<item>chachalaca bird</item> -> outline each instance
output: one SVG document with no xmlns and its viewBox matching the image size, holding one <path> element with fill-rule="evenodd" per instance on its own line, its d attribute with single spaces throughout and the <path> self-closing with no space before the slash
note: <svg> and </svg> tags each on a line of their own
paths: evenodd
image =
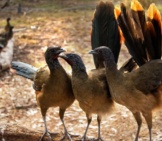
<svg viewBox="0 0 162 141">
<path fill-rule="evenodd" d="M 152 111 L 160 106 L 161 106 L 162 98 L 162 92 L 161 94 L 162 87 L 161 83 L 162 79 L 162 60 L 159 59 L 153 60 L 143 65 L 137 69 L 129 73 L 125 73 L 125 74 L 121 73 L 117 68 L 114 57 L 112 52 L 109 48 L 105 47 L 100 47 L 95 49 L 90 52 L 91 54 L 95 54 L 101 57 L 103 60 L 105 64 L 107 81 L 108 81 L 110 92 L 113 100 L 118 103 L 127 107 L 132 113 L 135 118 L 138 125 L 138 128 L 135 140 L 136 141 L 138 140 L 138 138 L 142 122 L 141 114 L 142 114 L 146 121 L 148 126 L 150 138 L 150 141 L 152 140 L 152 136 L 151 132 L 152 126 Z"/>
<path fill-rule="evenodd" d="M 147 18 L 146 20 L 145 13 L 145 12 L 142 6 L 137 0 L 133 0 L 131 3 L 131 8 L 130 10 L 126 8 L 124 4 L 121 4 L 121 11 L 118 9 L 115 10 L 116 16 L 116 18 L 123 33 L 123 35 L 125 39 L 125 43 L 128 50 L 137 64 L 141 66 L 150 61 L 151 61 L 148 65 L 147 70 L 141 72 L 141 75 L 138 74 L 136 78 L 138 79 L 136 83 L 138 83 L 135 85 L 141 85 L 137 87 L 148 97 L 154 95 L 152 104 L 150 100 L 150 105 L 156 105 L 151 108 L 151 109 L 138 112 L 138 116 L 134 115 L 138 125 L 138 131 L 136 137 L 136 141 L 138 138 L 139 132 L 141 125 L 142 121 L 140 116 L 140 112 L 150 112 L 150 114 L 145 118 L 149 118 L 151 119 L 146 119 L 150 133 L 150 141 L 151 139 L 152 117 L 152 112 L 153 108 L 157 106 L 160 99 L 155 99 L 154 97 L 158 97 L 160 95 L 159 93 L 161 81 L 161 73 L 159 72 L 161 67 L 159 61 L 152 61 L 155 63 L 151 64 L 152 60 L 161 59 L 162 51 L 162 33 L 161 16 L 159 11 L 156 7 L 155 4 L 151 4 L 148 10 L 147 14 Z M 142 76 L 144 72 L 150 71 L 151 72 L 147 75 Z M 156 68 L 152 70 L 151 65 Z M 144 82 L 140 83 L 140 80 Z M 154 103 L 155 100 L 156 103 Z"/>
<path fill-rule="evenodd" d="M 11 19 L 9 18 L 6 19 L 6 24 L 4 28 L 4 30 L 1 34 L 0 32 L 0 48 L 2 48 L 6 47 L 6 46 L 8 42 L 13 36 L 13 30 L 14 26 L 11 25 L 10 22 Z"/>
<path fill-rule="evenodd" d="M 41 68 L 37 70 L 36 68 L 30 67 L 28 64 L 27 66 L 19 63 L 14 62 L 11 67 L 16 70 L 19 75 L 26 77 L 29 72 L 29 77 L 27 78 L 33 79 L 34 83 L 34 87 L 36 95 L 37 102 L 40 107 L 42 116 L 44 121 L 45 131 L 40 140 L 42 141 L 45 135 L 47 134 L 50 140 L 52 140 L 47 128 L 46 123 L 46 113 L 49 107 L 59 107 L 59 115 L 64 127 L 65 133 L 63 139 L 67 138 L 70 140 L 72 140 L 65 126 L 64 121 L 64 114 L 66 110 L 74 101 L 75 100 L 72 89 L 71 80 L 70 76 L 68 75 L 61 65 L 58 60 L 58 55 L 64 51 L 62 48 L 58 47 L 48 47 L 45 53 L 45 59 L 49 69 L 48 71 L 46 66 Z"/>
<path fill-rule="evenodd" d="M 148 62 L 150 63 L 146 64 L 144 68 L 140 68 L 137 72 L 139 73 L 135 73 L 132 79 L 136 78 L 138 80 L 135 80 L 134 85 L 137 86 L 137 90 L 139 90 L 144 94 L 138 99 L 142 99 L 143 95 L 147 96 L 144 100 L 148 100 L 148 104 L 149 102 L 148 108 L 144 109 L 143 111 L 141 110 L 137 111 L 134 116 L 136 120 L 138 125 L 138 129 L 136 137 L 136 141 L 138 138 L 142 122 L 142 120 L 140 114 L 141 112 L 145 118 L 148 125 L 149 130 L 150 134 L 150 141 L 151 139 L 152 117 L 152 110 L 156 107 L 157 107 L 160 101 L 160 90 L 159 92 L 161 85 L 161 73 L 160 71 L 161 67 L 161 63 L 159 60 L 155 61 L 150 61 L 152 60 L 161 59 L 161 53 L 162 49 L 161 42 L 162 37 L 161 34 L 162 31 L 161 26 L 161 17 L 160 13 L 156 7 L 155 4 L 151 4 L 148 10 L 147 18 L 146 20 L 145 13 L 145 12 L 142 6 L 138 1 L 139 0 L 132 0 L 131 4 L 131 8 L 130 10 L 126 8 L 124 4 L 121 4 L 121 10 L 115 8 L 116 18 L 125 38 L 125 43 L 128 50 L 137 64 L 140 66 L 144 65 L 144 64 Z M 148 99 L 152 96 L 153 96 L 152 100 Z M 142 105 L 138 107 L 142 109 Z M 154 68 L 151 68 L 151 64 Z M 144 76 L 142 76 L 142 73 L 144 73 Z M 149 73 L 146 71 L 150 71 Z M 158 97 L 159 95 L 159 99 L 157 99 Z M 148 116 L 145 115 L 148 114 Z M 144 69 L 146 68 L 147 70 Z"/>
<path fill-rule="evenodd" d="M 87 132 L 92 119 L 92 114 L 97 114 L 98 130 L 98 136 L 97 141 L 102 141 L 101 135 L 100 132 L 100 126 L 101 120 L 103 115 L 108 113 L 113 109 L 114 105 L 114 103 L 112 99 L 106 79 L 105 72 L 105 68 L 98 69 L 94 69 L 88 72 L 87 73 L 86 68 L 80 56 L 76 54 L 68 53 L 70 54 L 62 55 L 58 55 L 62 58 L 71 66 L 72 70 L 72 86 L 75 98 L 77 99 L 82 110 L 86 113 L 87 121 L 87 126 L 84 134 L 82 138 L 85 141 Z M 128 61 L 123 68 L 128 69 L 131 71 L 134 67 L 134 63 L 132 61 Z M 123 73 L 123 69 L 119 70 Z"/>
<path fill-rule="evenodd" d="M 80 56 L 76 54 L 69 54 L 71 53 L 64 55 L 58 55 L 70 64 L 72 68 L 72 86 L 75 98 L 76 98 L 77 101 L 78 99 L 79 105 L 84 112 L 86 113 L 87 121 L 87 126 L 84 135 L 81 140 L 85 141 L 87 139 L 86 135 L 90 124 L 92 119 L 92 114 L 97 114 L 98 130 L 98 141 L 102 141 L 102 139 L 100 133 L 100 125 L 102 117 L 103 114 L 107 114 L 108 113 L 113 109 L 114 103 L 112 100 L 107 83 L 105 75 L 105 69 L 95 69 L 87 73 L 85 66 Z"/>
</svg>

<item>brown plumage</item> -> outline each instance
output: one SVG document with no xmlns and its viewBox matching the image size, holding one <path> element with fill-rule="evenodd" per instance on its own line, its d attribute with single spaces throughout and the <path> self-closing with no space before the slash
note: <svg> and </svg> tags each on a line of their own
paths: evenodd
<svg viewBox="0 0 162 141">
<path fill-rule="evenodd" d="M 112 94 L 112 99 L 116 102 L 127 107 L 133 114 L 137 122 L 138 126 L 138 128 L 135 141 L 139 140 L 138 139 L 139 134 L 142 122 L 141 114 L 142 114 L 146 121 L 148 126 L 150 138 L 150 141 L 152 140 L 151 134 L 152 124 L 152 111 L 160 106 L 161 106 L 162 98 L 162 84 L 161 86 L 162 78 L 162 60 L 158 59 L 157 60 L 153 60 L 145 64 L 133 72 L 122 74 L 121 71 L 117 70 L 117 66 L 115 62 L 113 54 L 109 48 L 105 47 L 100 47 L 93 50 L 89 53 L 94 54 L 95 54 L 101 57 L 105 63 L 106 73 L 107 80 L 109 85 L 111 96 Z"/>
<path fill-rule="evenodd" d="M 64 113 L 67 108 L 74 102 L 74 97 L 72 89 L 70 75 L 69 77 L 63 68 L 60 64 L 57 58 L 60 53 L 64 51 L 59 47 L 57 48 L 49 47 L 51 48 L 48 48 L 45 54 L 45 59 L 50 71 L 50 76 L 49 74 L 48 80 L 45 76 L 45 81 L 42 87 L 41 91 L 36 91 L 36 96 L 38 105 L 40 106 L 41 112 L 44 120 L 45 126 L 45 133 L 42 137 L 42 140 L 44 136 L 48 131 L 46 127 L 46 120 L 45 122 L 46 113 L 49 107 L 59 107 L 59 115 L 62 122 L 64 126 L 65 134 L 65 136 L 69 136 L 68 137 L 71 141 L 71 138 L 65 127 L 63 117 L 64 119 Z M 39 74 L 37 74 L 34 81 L 35 83 L 35 85 L 37 85 L 39 78 Z"/>
<path fill-rule="evenodd" d="M 70 140 L 72 140 L 65 126 L 64 121 L 64 114 L 66 110 L 74 101 L 75 100 L 72 89 L 71 80 L 70 76 L 68 75 L 61 65 L 58 60 L 58 56 L 61 52 L 65 52 L 62 48 L 58 47 L 48 47 L 45 53 L 45 58 L 47 65 L 47 66 L 42 67 L 39 69 L 37 69 L 27 64 L 18 62 L 13 62 L 12 64 L 12 68 L 16 69 L 18 74 L 22 76 L 30 79 L 34 81 L 33 87 L 34 87 L 36 95 L 37 103 L 40 107 L 42 116 L 44 121 L 45 131 L 40 140 L 42 141 L 45 135 L 47 134 L 50 140 L 52 140 L 47 128 L 46 123 L 46 116 L 47 110 L 51 107 L 59 107 L 59 115 L 64 127 L 64 135 L 63 139 L 67 138 Z"/>
<path fill-rule="evenodd" d="M 151 4 L 148 10 L 147 15 L 147 19 L 146 19 L 144 10 L 142 6 L 138 0 L 132 0 L 131 5 L 131 9 L 126 8 L 124 4 L 121 4 L 121 11 L 118 9 L 115 10 L 116 18 L 123 33 L 125 39 L 125 43 L 130 53 L 137 64 L 142 67 L 134 73 L 130 75 L 130 83 L 134 78 L 135 80 L 133 85 L 138 88 L 136 90 L 138 94 L 140 93 L 142 94 L 136 97 L 132 103 L 136 103 L 137 99 L 141 99 L 136 106 L 135 104 L 131 107 L 136 109 L 138 104 L 141 109 L 136 111 L 138 112 L 133 114 L 136 120 L 138 125 L 138 129 L 136 137 L 137 141 L 142 121 L 140 114 L 141 111 L 147 122 L 150 134 L 150 141 L 151 139 L 152 117 L 152 110 L 160 104 L 161 98 L 160 90 L 161 88 L 161 61 L 156 59 L 161 59 L 162 46 L 161 39 L 162 28 L 161 25 L 161 16 L 159 11 L 156 7 L 155 4 Z M 148 108 L 145 106 L 149 101 Z M 141 104 L 143 100 L 143 105 Z"/>
<path fill-rule="evenodd" d="M 72 68 L 72 86 L 75 97 L 78 101 L 81 108 L 86 114 L 87 118 L 87 122 L 88 122 L 86 130 L 83 137 L 82 136 L 82 140 L 86 140 L 86 135 L 89 125 L 91 122 L 92 118 L 92 114 L 97 114 L 98 128 L 98 139 L 96 140 L 102 140 L 100 133 L 100 124 L 103 114 L 105 114 L 109 113 L 112 109 L 114 105 L 114 103 L 111 98 L 105 75 L 105 69 L 101 69 L 93 70 L 87 73 L 86 70 L 85 66 L 80 56 L 76 54 L 69 54 L 59 56 L 61 57 L 67 61 Z"/>
</svg>

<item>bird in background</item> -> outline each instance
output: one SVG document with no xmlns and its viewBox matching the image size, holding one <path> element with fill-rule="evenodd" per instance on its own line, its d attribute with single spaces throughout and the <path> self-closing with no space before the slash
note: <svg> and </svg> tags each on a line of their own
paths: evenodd
<svg viewBox="0 0 162 141">
<path fill-rule="evenodd" d="M 2 50 L 5 46 L 6 48 L 6 46 L 8 42 L 13 36 L 13 31 L 14 25 L 13 27 L 10 23 L 11 18 L 7 18 L 6 20 L 6 24 L 4 28 L 4 30 L 1 34 L 0 32 L 0 47 Z"/>
<path fill-rule="evenodd" d="M 161 18 L 160 13 L 156 7 L 155 4 L 151 4 L 148 10 L 148 16 L 146 21 L 145 12 L 141 4 L 136 0 L 132 0 L 131 4 L 131 8 L 129 11 L 122 2 L 121 6 L 121 10 L 115 8 L 115 15 L 124 37 L 126 46 L 128 50 L 137 64 L 140 65 L 138 69 L 129 73 L 123 74 L 117 69 L 116 60 L 114 55 L 110 48 L 104 47 L 96 48 L 89 53 L 94 54 L 100 58 L 105 64 L 106 71 L 106 75 L 112 97 L 114 101 L 118 103 L 127 107 L 132 113 L 137 123 L 138 127 L 135 140 L 136 141 L 138 140 L 141 126 L 142 122 L 141 114 L 145 118 L 149 131 L 149 140 L 152 141 L 152 113 L 154 109 L 161 107 L 161 100 L 162 96 L 161 91 L 162 71 L 161 50 Z"/>
<path fill-rule="evenodd" d="M 59 116 L 63 124 L 64 128 L 64 137 L 61 139 L 63 140 L 67 138 L 71 141 L 72 139 L 65 126 L 64 121 L 64 114 L 66 110 L 69 106 L 71 106 L 75 99 L 73 93 L 71 82 L 71 79 L 59 62 L 58 57 L 59 54 L 65 51 L 60 47 L 48 47 L 45 53 L 45 58 L 47 65 L 38 69 L 28 64 L 20 62 L 12 62 L 12 68 L 15 69 L 17 74 L 30 79 L 34 81 L 33 87 L 35 90 L 36 97 L 37 103 L 40 108 L 44 123 L 45 131 L 40 140 L 41 141 L 44 139 L 45 135 L 48 135 L 50 141 L 52 141 L 52 139 L 47 127 L 46 122 L 46 116 L 47 110 L 51 107 L 59 107 Z"/>
</svg>

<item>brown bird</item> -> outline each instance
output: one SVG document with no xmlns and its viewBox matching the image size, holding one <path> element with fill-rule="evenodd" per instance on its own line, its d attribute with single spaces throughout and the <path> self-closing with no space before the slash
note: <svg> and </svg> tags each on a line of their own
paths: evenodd
<svg viewBox="0 0 162 141">
<path fill-rule="evenodd" d="M 58 60 L 58 56 L 61 52 L 65 52 L 62 48 L 58 47 L 48 47 L 45 53 L 45 59 L 49 70 L 47 70 L 47 67 L 43 67 L 37 70 L 37 69 L 19 62 L 13 62 L 12 64 L 12 68 L 17 70 L 17 74 L 21 75 L 25 77 L 27 76 L 28 78 L 33 79 L 34 83 L 34 87 L 36 95 L 37 102 L 41 110 L 41 113 L 44 121 L 45 131 L 40 140 L 42 141 L 45 135 L 47 134 L 50 140 L 52 140 L 47 128 L 46 123 L 46 116 L 47 110 L 51 107 L 59 107 L 59 115 L 64 127 L 65 133 L 64 131 L 65 134 L 62 140 L 68 137 L 69 140 L 72 140 L 65 126 L 64 121 L 64 114 L 67 108 L 73 103 L 75 99 L 73 93 L 71 83 L 71 79 L 69 75 L 66 72 L 61 65 Z"/>
<path fill-rule="evenodd" d="M 92 52 L 89 53 L 98 55 L 102 59 L 105 64 L 107 81 L 109 85 L 111 95 L 113 100 L 118 103 L 125 106 L 131 111 L 137 122 L 138 126 L 138 128 L 135 140 L 137 141 L 138 139 L 139 134 L 142 122 L 141 114 L 142 114 L 146 121 L 148 126 L 150 138 L 150 141 L 152 140 L 152 136 L 151 132 L 152 126 L 152 111 L 160 106 L 161 106 L 162 98 L 162 92 L 161 94 L 162 86 L 162 60 L 158 59 L 157 60 L 153 60 L 143 65 L 139 68 L 129 73 L 125 73 L 125 74 L 121 73 L 117 68 L 114 57 L 112 52 L 109 48 L 105 47 L 100 47 L 90 51 Z"/>
<path fill-rule="evenodd" d="M 146 19 L 145 12 L 142 6 L 138 1 L 139 0 L 132 0 L 131 5 L 131 9 L 126 8 L 125 4 L 121 4 L 121 10 L 115 8 L 116 18 L 125 38 L 125 43 L 128 50 L 137 64 L 139 65 L 139 67 L 150 61 L 152 62 L 152 60 L 161 59 L 162 53 L 162 33 L 161 16 L 159 11 L 156 7 L 155 4 L 151 4 L 147 12 L 147 17 Z M 137 77 L 136 83 L 137 83 L 139 90 L 140 89 L 144 91 L 144 93 L 152 93 L 150 94 L 156 97 L 157 96 L 158 98 L 159 93 L 155 94 L 156 90 L 158 93 L 160 89 L 161 78 L 156 78 L 160 75 L 158 69 L 156 72 L 157 67 L 161 68 L 159 63 L 155 63 L 155 71 L 151 75 L 152 70 L 151 66 L 150 64 L 147 68 L 150 72 L 150 77 L 149 75 L 145 76 L 146 75 L 143 76 L 144 71 L 141 72 L 141 76 Z M 136 115 L 135 116 L 138 126 L 138 131 L 136 137 L 136 141 L 138 138 L 139 132 L 142 122 L 141 117 Z M 151 116 L 150 114 L 150 119 L 148 125 L 150 132 L 150 141 L 151 139 L 151 135 L 152 121 Z M 145 84 L 140 83 L 140 81 L 145 81 Z M 152 104 L 150 100 L 150 105 L 154 104 L 154 101 Z M 156 99 L 156 101 L 158 104 L 158 99 Z M 153 110 L 149 108 L 150 112 Z M 154 79 L 152 75 L 156 75 L 154 77 Z M 151 78 L 155 80 L 150 80 Z M 155 108 L 157 105 L 157 104 L 156 105 L 155 103 Z M 153 65 L 152 67 L 154 67 L 154 63 Z M 147 74 L 147 70 L 145 70 L 146 72 Z M 137 82 L 139 80 L 138 84 Z M 152 99 L 155 100 L 155 98 Z M 151 64 L 153 63 L 148 63 Z M 160 102 L 160 97 L 159 100 Z"/>
<path fill-rule="evenodd" d="M 105 69 L 101 69 L 93 70 L 87 73 L 86 70 L 85 66 L 80 56 L 76 54 L 69 54 L 71 53 L 64 55 L 60 55 L 60 57 L 61 57 L 67 61 L 72 68 L 72 84 L 73 90 L 75 97 L 78 101 L 81 108 L 86 114 L 88 124 L 83 137 L 81 139 L 85 141 L 87 139 L 86 136 L 88 129 L 92 119 L 92 114 L 97 114 L 98 130 L 98 141 L 102 141 L 102 139 L 100 133 L 100 123 L 103 115 L 110 112 L 113 109 L 114 103 L 112 100 L 107 83 L 105 75 Z"/>
<path fill-rule="evenodd" d="M 100 129 L 100 125 L 102 118 L 103 115 L 109 113 L 113 109 L 114 105 L 114 103 L 112 99 L 106 79 L 105 72 L 105 68 L 101 69 L 95 69 L 88 72 L 87 72 L 84 64 L 80 56 L 76 54 L 68 53 L 70 54 L 62 55 L 58 55 L 62 58 L 71 66 L 72 70 L 72 86 L 75 97 L 78 101 L 81 108 L 86 114 L 87 120 L 87 126 L 84 134 L 82 138 L 83 141 L 86 140 L 86 135 L 90 124 L 92 119 L 92 114 L 97 114 L 98 130 L 98 136 L 97 141 L 102 141 L 103 139 L 101 138 Z M 129 68 L 131 71 L 133 66 L 134 69 L 134 63 L 132 66 L 132 61 L 128 61 L 123 68 Z M 123 70 L 119 70 L 122 72 L 123 74 Z"/>
</svg>

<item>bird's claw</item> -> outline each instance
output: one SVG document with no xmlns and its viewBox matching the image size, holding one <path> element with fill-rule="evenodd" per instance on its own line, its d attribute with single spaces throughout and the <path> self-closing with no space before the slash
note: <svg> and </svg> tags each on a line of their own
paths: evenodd
<svg viewBox="0 0 162 141">
<path fill-rule="evenodd" d="M 50 133 L 51 132 L 44 132 L 44 133 L 41 138 L 40 141 L 44 141 L 43 140 L 46 134 L 48 136 L 49 140 L 49 141 L 53 141 L 52 140 Z"/>
<path fill-rule="evenodd" d="M 95 140 L 93 141 L 105 141 L 100 137 Z"/>
<path fill-rule="evenodd" d="M 68 133 L 65 133 L 63 137 L 60 141 L 64 141 L 65 139 L 69 139 L 67 140 L 72 141 L 71 135 L 67 132 Z"/>
<path fill-rule="evenodd" d="M 80 141 L 88 141 L 88 138 L 85 136 L 83 136 Z"/>
</svg>

